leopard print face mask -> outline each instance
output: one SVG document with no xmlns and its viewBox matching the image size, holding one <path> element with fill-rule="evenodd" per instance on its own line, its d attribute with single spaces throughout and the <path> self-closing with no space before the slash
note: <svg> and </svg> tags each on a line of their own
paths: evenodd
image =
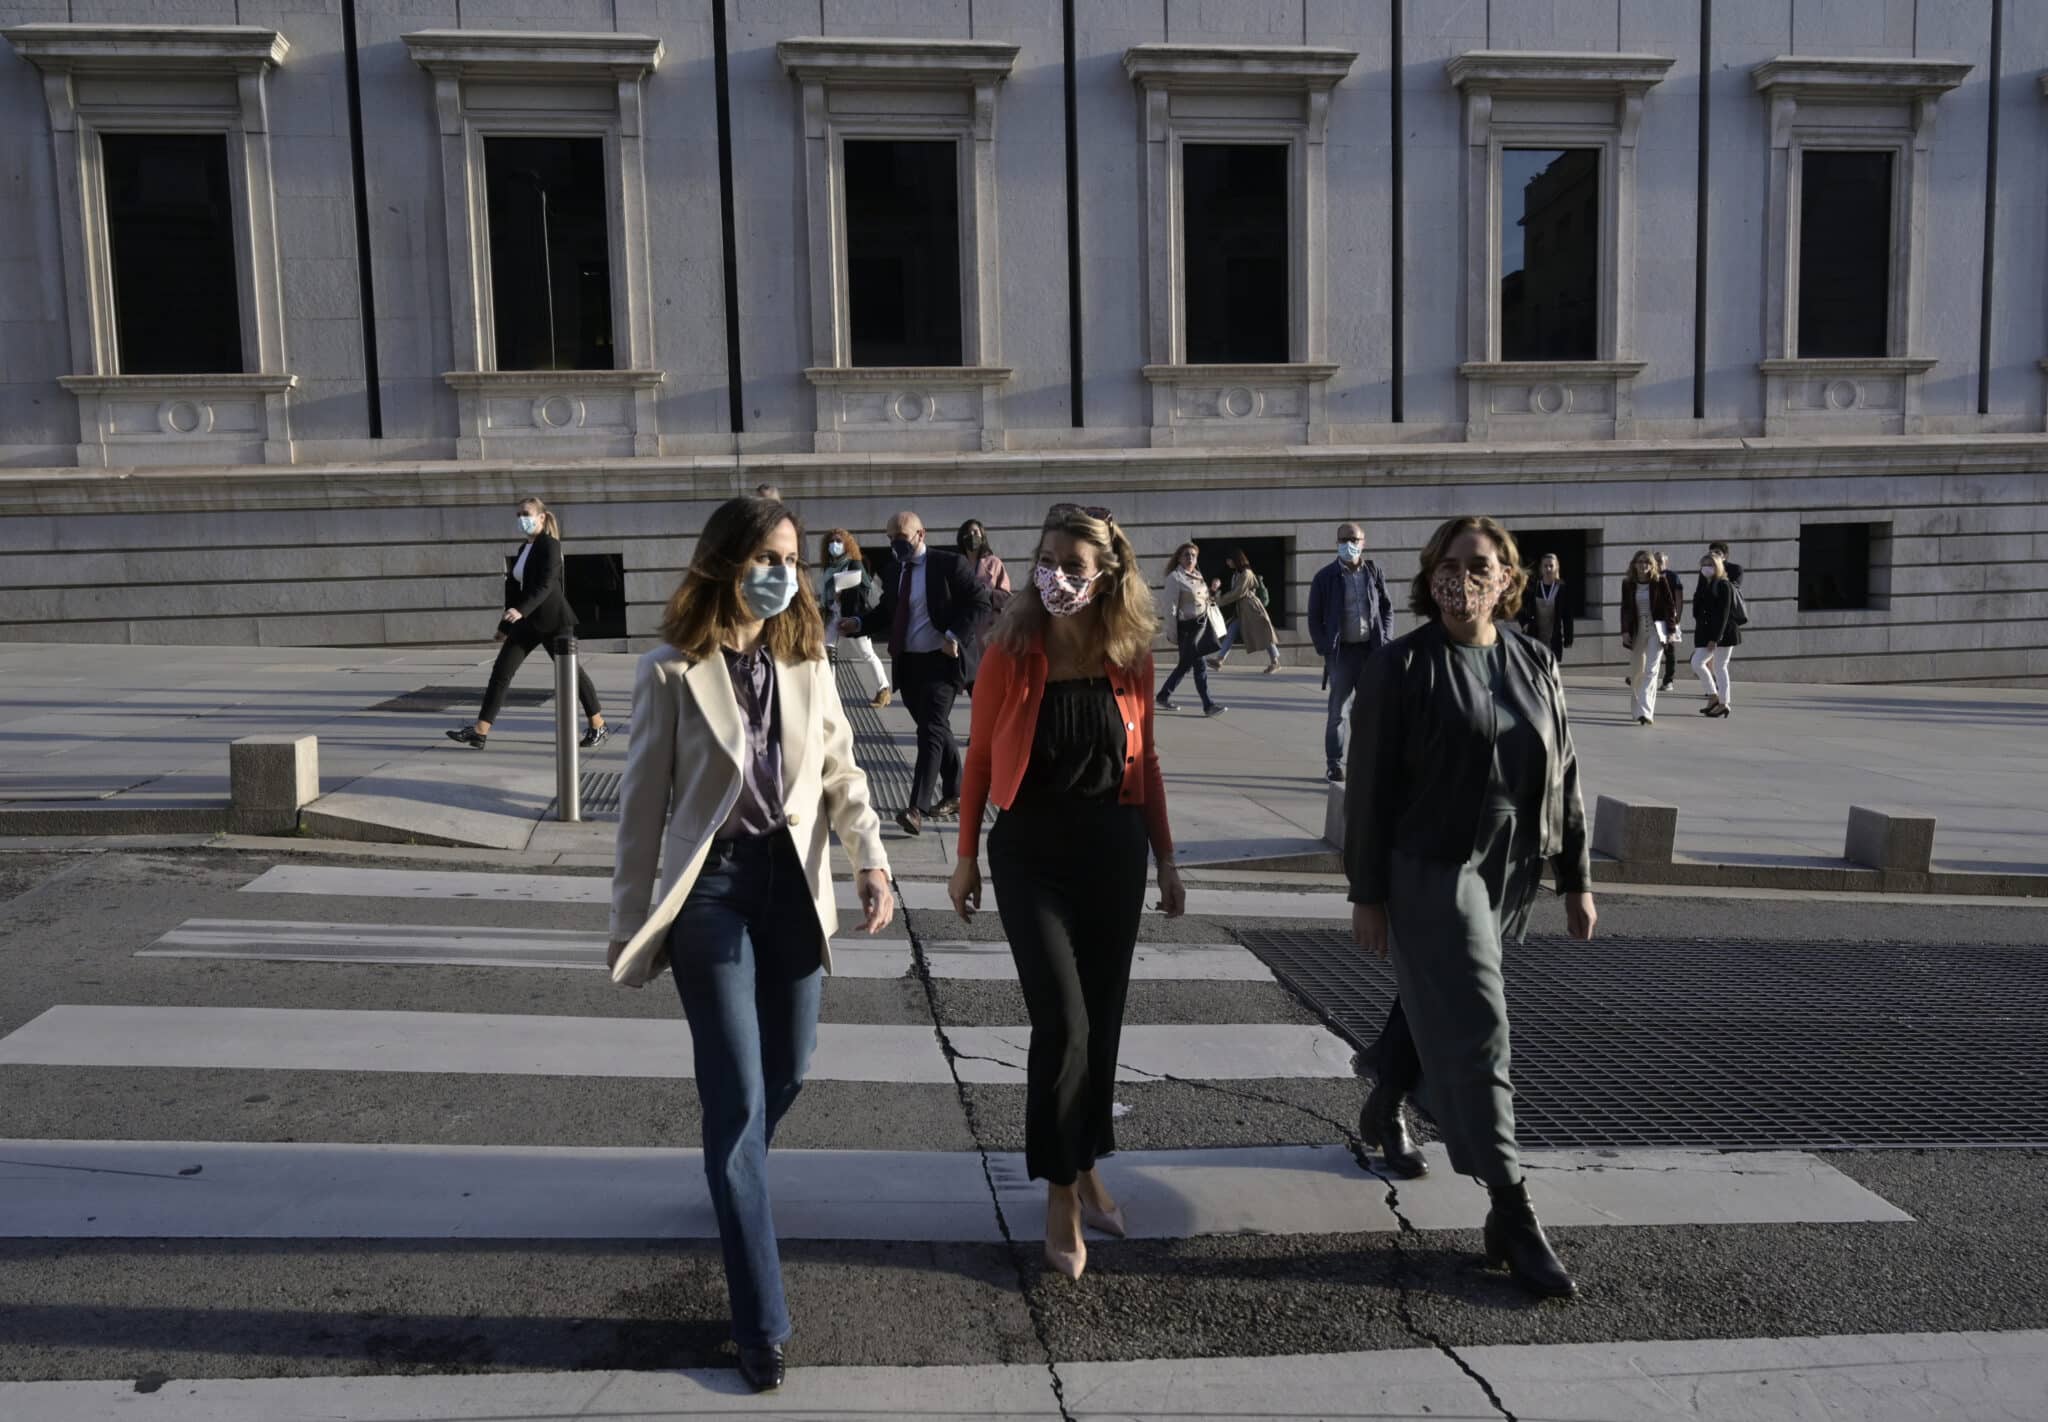
<svg viewBox="0 0 2048 1422">
<path fill-rule="evenodd" d="M 1433 572 L 1430 584 L 1432 598 L 1446 617 L 1461 622 L 1467 622 L 1496 607 L 1512 580 L 1509 569 L 1498 565 L 1490 576 L 1475 574 L 1446 561 Z"/>
</svg>

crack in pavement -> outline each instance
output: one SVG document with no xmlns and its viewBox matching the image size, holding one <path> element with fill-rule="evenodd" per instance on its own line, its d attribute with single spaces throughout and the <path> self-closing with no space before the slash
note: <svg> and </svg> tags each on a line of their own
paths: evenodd
<svg viewBox="0 0 2048 1422">
<path fill-rule="evenodd" d="M 1049 1326 L 1033 1293 L 1023 1255 L 1013 1233 L 995 1180 L 976 1107 L 956 1064 L 962 1060 L 997 1061 L 960 1052 L 953 1045 L 941 1013 L 937 985 L 931 973 L 927 952 L 911 911 L 905 905 L 902 918 L 912 951 L 914 972 L 924 992 L 931 1020 L 978 1156 L 998 1227 L 1007 1247 L 1022 1299 L 1043 1354 L 1053 1396 L 1063 1422 L 1078 1422 L 1068 1405 L 1065 1383 L 1053 1354 Z M 904 900 L 899 886 L 897 893 L 899 904 Z M 1015 1063 L 996 1063 L 1015 1067 Z"/>
</svg>

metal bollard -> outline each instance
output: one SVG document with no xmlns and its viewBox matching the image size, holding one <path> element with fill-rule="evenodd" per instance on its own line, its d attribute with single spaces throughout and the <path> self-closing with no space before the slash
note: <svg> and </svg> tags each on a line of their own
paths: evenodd
<svg viewBox="0 0 2048 1422">
<path fill-rule="evenodd" d="M 562 822 L 580 822 L 580 772 L 577 724 L 577 641 L 572 635 L 556 638 L 553 644 L 556 681 L 557 795 L 558 820 Z"/>
</svg>

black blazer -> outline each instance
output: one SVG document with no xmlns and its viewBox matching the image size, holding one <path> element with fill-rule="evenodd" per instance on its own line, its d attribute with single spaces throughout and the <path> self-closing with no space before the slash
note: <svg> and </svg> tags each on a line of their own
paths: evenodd
<svg viewBox="0 0 2048 1422">
<path fill-rule="evenodd" d="M 958 554 L 930 547 L 925 554 L 925 591 L 931 623 L 938 632 L 952 634 L 963 648 L 968 644 L 977 617 L 994 606 L 990 590 L 975 577 L 973 567 Z M 880 603 L 860 616 L 861 635 L 887 642 L 893 628 L 901 578 L 901 566 L 892 562 L 886 572 Z M 955 658 L 956 678 L 964 685 L 964 660 Z"/>
<path fill-rule="evenodd" d="M 544 533 L 532 540 L 522 577 L 506 576 L 504 607 L 520 612 L 520 622 L 499 624 L 499 631 L 532 645 L 557 636 L 573 634 L 577 622 L 565 595 L 564 559 L 560 540 Z"/>
<path fill-rule="evenodd" d="M 1561 579 L 1554 585 L 1558 590 L 1554 599 L 1557 611 L 1548 645 L 1554 657 L 1562 659 L 1563 651 L 1574 644 L 1575 636 L 1572 618 L 1567 615 L 1565 599 L 1565 582 Z M 1524 633 L 1534 638 L 1537 632 L 1537 618 L 1535 607 L 1541 596 L 1541 584 L 1533 579 L 1525 588 L 1518 623 Z"/>
<path fill-rule="evenodd" d="M 1345 865 L 1353 904 L 1384 904 L 1393 890 L 1392 858 L 1395 847 L 1420 859 L 1462 864 L 1472 853 L 1494 760 L 1491 740 L 1473 729 L 1493 722 L 1463 704 L 1466 682 L 1453 673 L 1450 641 L 1439 622 L 1432 620 L 1371 655 L 1361 676 L 1353 709 L 1345 801 Z M 1591 889 L 1590 848 L 1579 773 L 1558 667 L 1548 650 L 1511 627 L 1497 628 L 1505 651 L 1506 691 L 1543 740 L 1547 768 L 1540 803 L 1518 807 L 1541 830 L 1536 852 L 1555 869 L 1560 893 Z"/>
<path fill-rule="evenodd" d="M 1733 581 L 1728 579 L 1702 584 L 1702 589 L 1694 600 L 1694 637 L 1696 647 L 1704 647 L 1711 643 L 1731 647 L 1741 645 L 1741 629 L 1732 616 L 1735 597 Z"/>
<path fill-rule="evenodd" d="M 1743 579 L 1743 571 L 1741 565 L 1728 560 L 1724 565 L 1728 579 L 1739 588 Z M 1696 583 L 1693 596 L 1695 602 L 1704 594 L 1709 585 L 1708 579 L 1696 575 Z"/>
</svg>

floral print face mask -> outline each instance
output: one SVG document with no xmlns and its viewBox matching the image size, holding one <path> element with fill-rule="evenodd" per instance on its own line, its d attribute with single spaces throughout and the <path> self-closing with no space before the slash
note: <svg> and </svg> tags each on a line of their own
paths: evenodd
<svg viewBox="0 0 2048 1422">
<path fill-rule="evenodd" d="M 1065 574 L 1053 565 L 1041 563 L 1034 568 L 1033 577 L 1034 584 L 1048 613 L 1056 617 L 1069 616 L 1079 612 L 1092 601 L 1100 572 L 1083 577 Z"/>
<path fill-rule="evenodd" d="M 1432 575 L 1430 589 L 1432 597 L 1445 616 L 1460 622 L 1471 621 L 1496 607 L 1512 579 L 1508 570 L 1498 565 L 1490 576 L 1470 572 L 1452 563 L 1447 562 L 1438 566 Z"/>
</svg>

